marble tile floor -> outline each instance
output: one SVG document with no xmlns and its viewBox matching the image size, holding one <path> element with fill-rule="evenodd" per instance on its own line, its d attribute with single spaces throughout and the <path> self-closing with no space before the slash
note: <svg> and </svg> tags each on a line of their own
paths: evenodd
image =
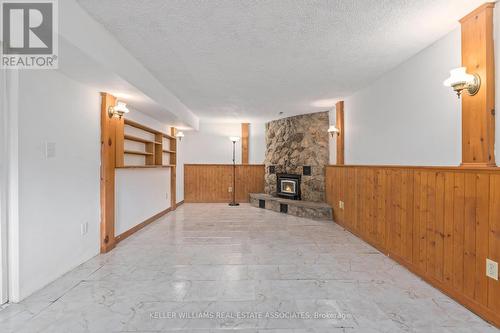
<svg viewBox="0 0 500 333">
<path fill-rule="evenodd" d="M 224 204 L 185 204 L 178 209 L 125 240 L 108 254 L 96 256 L 20 303 L 7 305 L 0 312 L 0 332 L 45 332 L 49 333 L 108 332 L 213 332 L 266 333 L 381 332 L 458 332 L 477 333 L 500 332 L 475 315 L 373 248 L 332 222 L 319 222 L 243 205 L 232 208 Z"/>
</svg>

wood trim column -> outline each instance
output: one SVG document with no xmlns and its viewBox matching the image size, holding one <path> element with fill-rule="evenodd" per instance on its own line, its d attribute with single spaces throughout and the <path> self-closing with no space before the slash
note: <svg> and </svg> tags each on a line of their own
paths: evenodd
<svg viewBox="0 0 500 333">
<path fill-rule="evenodd" d="M 101 93 L 101 159 L 100 182 L 100 206 L 101 210 L 100 237 L 100 247 L 101 253 L 105 253 L 114 248 L 116 244 L 115 235 L 115 177 L 116 155 L 116 132 L 120 122 L 123 124 L 123 120 L 108 117 L 108 108 L 116 104 L 116 98 L 108 93 Z"/>
<path fill-rule="evenodd" d="M 248 164 L 249 162 L 249 123 L 242 123 L 241 126 L 241 144 L 242 160 L 241 164 Z"/>
<path fill-rule="evenodd" d="M 170 186 L 171 190 L 171 210 L 175 210 L 177 205 L 176 200 L 176 179 L 177 157 L 177 141 L 176 136 L 177 132 L 176 128 L 172 127 L 171 126 L 171 131 L 170 135 L 175 139 L 170 140 L 170 148 L 169 148 L 171 151 L 175 151 L 175 154 L 169 154 L 170 156 L 170 165 L 172 165 L 171 172 L 171 182 Z"/>
<path fill-rule="evenodd" d="M 494 113 L 495 97 L 493 33 L 493 13 L 494 3 L 486 3 L 475 10 L 460 20 L 462 33 L 461 37 L 462 45 L 462 65 L 467 68 L 468 73 L 478 73 L 481 79 L 481 88 L 475 96 L 468 96 L 464 91 L 462 98 L 462 166 L 469 167 L 489 167 L 496 166 L 494 153 L 495 131 L 495 118 Z"/>
<path fill-rule="evenodd" d="M 125 164 L 124 152 L 125 148 L 124 132 L 125 130 L 124 117 L 120 118 L 122 119 L 113 118 L 113 122 L 115 126 L 115 168 L 123 167 Z"/>
<path fill-rule="evenodd" d="M 345 161 L 344 160 L 345 147 L 344 124 L 344 101 L 340 101 L 336 103 L 336 126 L 340 131 L 336 141 L 336 165 L 344 165 Z"/>
</svg>

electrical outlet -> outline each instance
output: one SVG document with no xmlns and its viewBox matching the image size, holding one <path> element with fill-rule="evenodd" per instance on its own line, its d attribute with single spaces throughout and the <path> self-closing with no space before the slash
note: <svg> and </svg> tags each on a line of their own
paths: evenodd
<svg viewBox="0 0 500 333">
<path fill-rule="evenodd" d="M 228 187 L 228 192 L 231 193 L 233 192 L 233 188 L 231 187 L 232 186 Z"/>
<path fill-rule="evenodd" d="M 88 222 L 85 222 L 81 223 L 81 234 L 82 236 L 88 233 Z"/>
<path fill-rule="evenodd" d="M 339 207 L 340 209 L 344 209 L 344 202 L 343 201 L 339 201 Z"/>
<path fill-rule="evenodd" d="M 493 279 L 498 281 L 498 263 L 492 260 L 488 259 L 486 259 L 486 276 Z"/>
</svg>

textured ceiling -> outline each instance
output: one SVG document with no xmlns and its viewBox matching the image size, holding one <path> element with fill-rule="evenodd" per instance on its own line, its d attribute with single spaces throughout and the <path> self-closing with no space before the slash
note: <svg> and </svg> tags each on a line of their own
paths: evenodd
<svg viewBox="0 0 500 333">
<path fill-rule="evenodd" d="M 221 121 L 267 120 L 292 115 L 323 110 L 329 105 L 321 101 L 347 96 L 371 82 L 458 26 L 457 20 L 485 1 L 479 0 L 245 0 L 191 0 L 78 0 L 82 7 L 101 23 L 170 90 L 200 118 Z"/>
</svg>

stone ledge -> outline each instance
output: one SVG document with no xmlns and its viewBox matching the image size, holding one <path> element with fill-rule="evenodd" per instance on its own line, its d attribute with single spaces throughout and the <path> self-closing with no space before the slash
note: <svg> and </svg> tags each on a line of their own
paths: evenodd
<svg viewBox="0 0 500 333">
<path fill-rule="evenodd" d="M 276 197 L 267 194 L 259 193 L 250 193 L 250 204 L 255 207 L 259 207 L 259 200 L 265 200 L 265 208 L 278 212 L 281 212 L 281 204 L 284 204 L 288 205 L 288 209 L 287 214 L 307 218 L 325 220 L 332 220 L 333 216 L 332 207 L 326 203 L 297 200 L 293 200 Z"/>
</svg>

